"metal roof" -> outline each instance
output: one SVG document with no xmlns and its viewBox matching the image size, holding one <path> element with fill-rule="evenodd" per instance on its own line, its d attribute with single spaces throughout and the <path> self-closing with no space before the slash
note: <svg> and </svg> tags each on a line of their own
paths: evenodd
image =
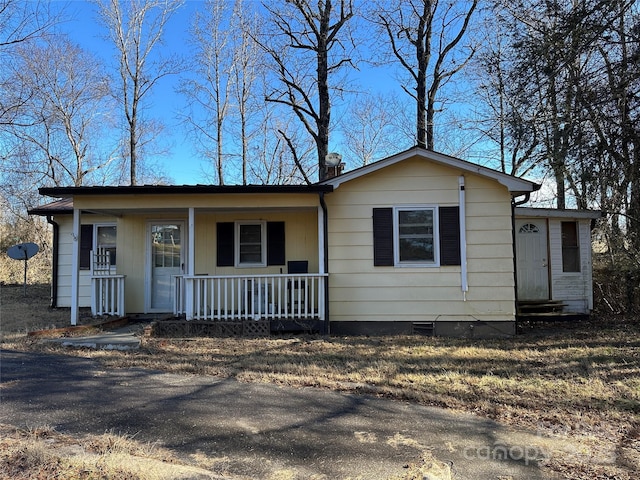
<svg viewBox="0 0 640 480">
<path fill-rule="evenodd" d="M 222 186 L 214 185 L 146 185 L 124 186 L 91 186 L 69 187 L 44 187 L 39 189 L 40 194 L 52 197 L 61 198 L 72 197 L 76 195 L 115 195 L 138 194 L 156 194 L 160 195 L 173 194 L 253 194 L 276 193 L 284 194 L 291 193 L 307 193 L 330 192 L 334 190 L 332 185 L 312 184 L 310 185 L 226 185 Z"/>
</svg>

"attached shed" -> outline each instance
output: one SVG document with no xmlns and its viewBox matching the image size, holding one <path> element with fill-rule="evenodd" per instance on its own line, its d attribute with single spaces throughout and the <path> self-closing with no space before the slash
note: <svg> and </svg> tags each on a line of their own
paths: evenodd
<svg viewBox="0 0 640 480">
<path fill-rule="evenodd" d="M 592 256 L 591 233 L 593 222 L 603 214 L 597 211 L 547 209 L 517 207 L 515 211 L 515 228 L 517 287 L 517 293 L 519 312 L 524 315 L 535 310 L 544 310 L 545 305 L 557 313 L 589 315 L 593 308 Z"/>
</svg>

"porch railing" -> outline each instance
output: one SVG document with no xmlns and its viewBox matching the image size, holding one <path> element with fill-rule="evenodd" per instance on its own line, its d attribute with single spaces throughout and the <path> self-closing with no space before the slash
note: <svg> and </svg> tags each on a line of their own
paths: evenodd
<svg viewBox="0 0 640 480">
<path fill-rule="evenodd" d="M 92 290 L 91 301 L 91 309 L 92 315 L 111 315 L 124 316 L 124 287 L 125 275 L 100 275 L 91 277 L 91 286 Z"/>
<path fill-rule="evenodd" d="M 325 320 L 325 274 L 285 274 L 287 275 L 215 276 L 174 276 L 174 314 L 183 315 L 190 320 L 233 321 L 271 319 L 290 320 Z"/>
<path fill-rule="evenodd" d="M 92 315 L 111 315 L 124 316 L 124 286 L 125 276 L 115 274 L 115 267 L 112 263 L 111 253 L 104 249 L 100 248 L 96 251 L 91 251 L 92 265 L 91 288 L 91 309 Z"/>
</svg>

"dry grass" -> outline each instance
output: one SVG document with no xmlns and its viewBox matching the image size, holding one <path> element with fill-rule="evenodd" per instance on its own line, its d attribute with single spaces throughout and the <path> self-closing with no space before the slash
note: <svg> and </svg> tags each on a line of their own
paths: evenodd
<svg viewBox="0 0 640 480">
<path fill-rule="evenodd" d="M 258 339 L 238 338 L 199 338 L 177 339 L 145 338 L 139 351 L 71 351 L 67 353 L 94 357 L 114 368 L 137 366 L 182 373 L 232 377 L 244 382 L 268 382 L 291 386 L 307 386 L 382 396 L 477 413 L 509 425 L 533 429 L 542 437 L 565 438 L 578 446 L 571 454 L 554 455 L 546 467 L 572 479 L 610 478 L 631 480 L 640 474 L 640 324 L 619 318 L 568 328 L 553 328 L 546 331 L 534 330 L 511 339 L 495 340 L 469 340 L 419 337 L 274 337 Z M 16 348 L 52 348 L 14 334 L 4 339 Z"/>
<path fill-rule="evenodd" d="M 0 478 L 23 479 L 51 479 L 55 478 L 78 479 L 157 480 L 224 478 L 196 465 L 187 465 L 168 451 L 156 445 L 143 444 L 128 436 L 108 433 L 77 438 L 61 434 L 47 426 L 43 426 L 26 430 L 0 424 Z"/>
</svg>

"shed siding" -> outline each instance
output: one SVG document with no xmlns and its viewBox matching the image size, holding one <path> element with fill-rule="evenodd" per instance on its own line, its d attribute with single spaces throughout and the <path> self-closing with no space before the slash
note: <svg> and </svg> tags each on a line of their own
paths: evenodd
<svg viewBox="0 0 640 480">
<path fill-rule="evenodd" d="M 576 221 L 569 218 L 557 219 L 551 218 L 549 222 L 549 246 L 551 262 L 551 295 L 553 300 L 559 300 L 566 304 L 565 310 L 578 313 L 589 313 L 593 307 L 592 276 L 592 254 L 590 220 L 578 220 L 580 263 L 580 272 L 563 272 L 561 226 L 562 221 Z"/>
<path fill-rule="evenodd" d="M 455 169 L 415 159 L 406 161 L 377 172 L 341 184 L 338 189 L 326 197 L 328 206 L 329 230 L 330 313 L 332 322 L 348 321 L 433 321 L 514 320 L 514 292 L 510 196 L 506 188 L 492 180 L 471 174 L 465 174 L 466 192 L 467 258 L 469 289 L 465 297 L 461 288 L 461 266 L 424 267 L 418 268 L 374 267 L 372 219 L 373 208 L 428 204 L 443 206 L 458 206 L 458 179 L 461 173 Z"/>
</svg>

